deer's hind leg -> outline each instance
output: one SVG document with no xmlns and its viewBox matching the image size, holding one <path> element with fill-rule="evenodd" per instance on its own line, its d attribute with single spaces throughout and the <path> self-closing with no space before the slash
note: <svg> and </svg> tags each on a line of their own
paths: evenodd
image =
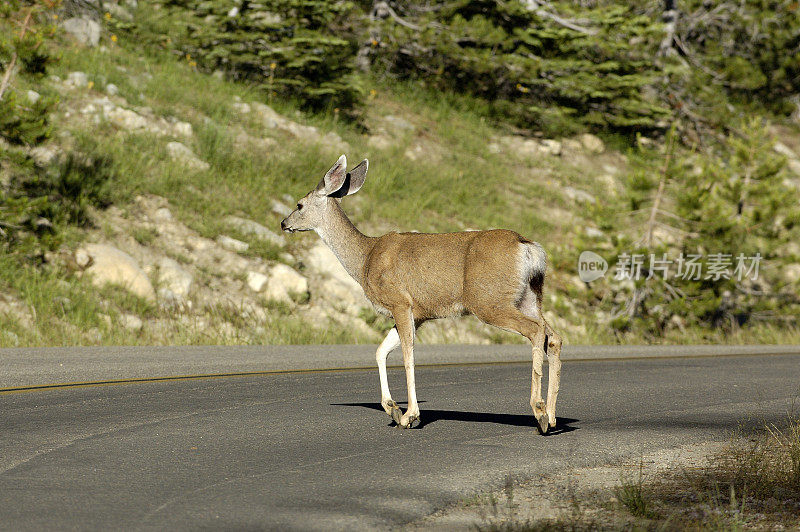
<svg viewBox="0 0 800 532">
<path fill-rule="evenodd" d="M 532 371 L 530 404 L 541 432 L 546 433 L 550 424 L 546 406 L 542 398 L 541 382 L 542 378 L 542 368 L 544 357 L 545 328 L 546 324 L 540 315 L 530 316 L 525 313 L 515 304 L 500 308 L 494 308 L 487 312 L 475 312 L 476 316 L 486 323 L 521 334 L 530 340 L 532 345 Z"/>
</svg>

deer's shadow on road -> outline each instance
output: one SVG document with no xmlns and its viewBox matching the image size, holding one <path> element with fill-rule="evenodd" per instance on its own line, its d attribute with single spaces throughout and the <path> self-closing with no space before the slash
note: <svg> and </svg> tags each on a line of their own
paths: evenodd
<svg viewBox="0 0 800 532">
<path fill-rule="evenodd" d="M 447 410 L 422 409 L 421 414 L 420 424 L 415 426 L 415 429 L 422 429 L 440 420 L 456 421 L 476 423 L 491 423 L 511 426 L 537 428 L 537 424 L 532 414 L 528 415 Z M 557 418 L 556 427 L 550 429 L 546 436 L 556 435 L 571 432 L 580 428 L 574 425 L 580 420 L 569 418 Z M 356 402 L 354 403 L 334 403 L 330 406 L 345 406 L 366 408 L 383 412 L 383 408 L 380 403 L 366 402 Z M 394 421 L 389 426 L 395 426 Z M 420 400 L 420 404 L 425 402 Z"/>
</svg>

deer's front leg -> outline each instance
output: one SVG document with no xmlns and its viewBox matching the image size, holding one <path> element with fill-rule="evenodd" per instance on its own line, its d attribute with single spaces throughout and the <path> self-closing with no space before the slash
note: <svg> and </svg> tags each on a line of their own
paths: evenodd
<svg viewBox="0 0 800 532">
<path fill-rule="evenodd" d="M 413 345 L 415 330 L 415 324 L 412 313 L 411 308 L 409 307 L 393 313 L 402 350 L 407 383 L 408 397 L 408 407 L 404 415 L 400 416 L 400 409 L 392 410 L 392 415 L 394 420 L 400 428 L 410 428 L 414 421 L 419 420 L 420 415 L 415 388 Z"/>
<path fill-rule="evenodd" d="M 396 402 L 392 400 L 388 384 L 386 362 L 388 354 L 400 344 L 400 339 L 396 328 L 392 328 L 378 348 L 376 354 L 376 360 L 378 366 L 381 390 L 381 404 L 384 409 L 390 416 L 395 417 L 395 410 L 397 413 L 397 417 L 400 418 L 400 409 Z"/>
</svg>

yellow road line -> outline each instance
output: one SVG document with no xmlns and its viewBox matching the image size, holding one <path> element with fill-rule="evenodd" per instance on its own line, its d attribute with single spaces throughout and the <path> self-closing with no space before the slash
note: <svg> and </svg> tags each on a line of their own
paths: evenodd
<svg viewBox="0 0 800 532">
<path fill-rule="evenodd" d="M 377 369 L 373 366 L 356 367 L 281 370 L 268 370 L 256 371 L 150 377 L 59 383 L 0 388 L 0 395 L 69 388 L 108 386 L 127 384 L 210 379 L 234 377 L 261 376 L 291 374 L 325 373 L 363 371 L 372 371 Z M 757 356 L 783 356 L 788 355 L 795 356 L 800 355 L 800 351 L 792 352 L 739 353 L 720 355 L 670 355 L 591 358 L 569 358 L 563 362 L 591 362 L 645 360 L 703 358 L 723 358 Z M 469 367 L 478 366 L 528 364 L 528 361 L 489 361 L 487 362 L 455 362 L 431 363 L 417 364 L 417 367 Z M 402 365 L 388 365 L 386 369 L 403 369 Z"/>
</svg>

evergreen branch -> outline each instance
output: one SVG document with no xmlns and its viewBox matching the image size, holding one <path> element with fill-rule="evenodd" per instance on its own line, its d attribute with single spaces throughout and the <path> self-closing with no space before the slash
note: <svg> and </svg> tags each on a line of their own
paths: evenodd
<svg viewBox="0 0 800 532">
<path fill-rule="evenodd" d="M 18 57 L 16 49 L 13 54 L 2 79 L 0 82 L 0 102 L 9 85 L 14 68 L 15 68 Z M 24 38 L 27 29 L 33 14 L 33 7 L 28 9 L 28 13 L 24 20 L 20 35 L 20 39 Z"/>
<path fill-rule="evenodd" d="M 562 17 L 556 14 L 546 10 L 542 7 L 542 3 L 538 0 L 520 0 L 524 7 L 530 11 L 541 17 L 549 19 L 564 27 L 588 35 L 595 35 L 599 32 L 593 28 L 589 28 L 582 26 L 571 20 Z"/>
</svg>

